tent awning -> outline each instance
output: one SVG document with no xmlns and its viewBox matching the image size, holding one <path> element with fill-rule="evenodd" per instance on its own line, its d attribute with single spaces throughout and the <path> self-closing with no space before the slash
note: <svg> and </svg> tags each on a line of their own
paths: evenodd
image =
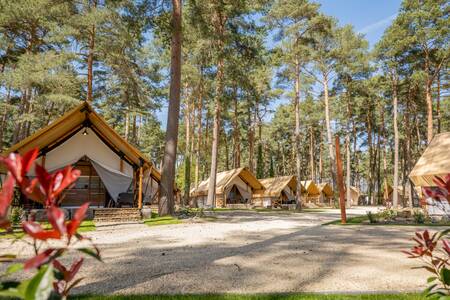
<svg viewBox="0 0 450 300">
<path fill-rule="evenodd" d="M 418 161 L 409 175 L 409 177 L 415 186 L 430 187 L 436 186 L 434 179 L 438 177 L 442 178 L 448 174 L 450 174 L 450 132 L 445 132 L 447 133 L 436 134 Z"/>
</svg>

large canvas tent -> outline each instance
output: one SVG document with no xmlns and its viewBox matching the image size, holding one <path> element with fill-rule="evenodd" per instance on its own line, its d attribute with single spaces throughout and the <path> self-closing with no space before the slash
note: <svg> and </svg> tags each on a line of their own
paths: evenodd
<svg viewBox="0 0 450 300">
<path fill-rule="evenodd" d="M 10 148 L 2 155 L 7 155 L 12 152 L 17 152 L 23 154 L 32 149 L 38 148 L 40 152 L 37 162 L 45 166 L 50 172 L 68 165 L 73 165 L 81 170 L 81 175 L 73 189 L 69 191 L 61 206 L 76 206 L 86 201 L 90 201 L 99 206 L 116 206 L 121 198 L 127 198 L 131 205 L 135 204 L 140 208 L 144 202 L 150 202 L 155 199 L 159 188 L 160 174 L 153 166 L 149 159 L 126 141 L 105 122 L 86 101 L 82 103 L 61 117 Z"/>
<path fill-rule="evenodd" d="M 317 186 L 320 192 L 320 200 L 318 200 L 322 203 L 325 203 L 331 206 L 334 197 L 334 193 L 332 187 L 329 183 L 325 182 L 317 184 Z"/>
<path fill-rule="evenodd" d="M 448 174 L 450 174 L 450 132 L 445 132 L 447 133 L 436 134 L 422 155 L 417 162 L 409 175 L 409 177 L 415 186 L 426 187 L 435 187 L 436 185 L 434 181 L 435 178 L 442 178 Z"/>
<path fill-rule="evenodd" d="M 265 187 L 265 190 L 261 193 L 254 194 L 253 198 L 253 202 L 255 206 L 268 207 L 276 207 L 281 206 L 285 204 L 290 204 L 295 203 L 295 200 L 297 188 L 297 181 L 296 176 L 283 176 L 279 177 L 260 179 L 261 184 Z M 303 186 L 301 190 L 304 190 Z"/>
<path fill-rule="evenodd" d="M 419 195 L 423 196 L 421 190 L 424 187 L 435 189 L 437 186 L 434 180 L 438 178 L 444 179 L 446 175 L 450 174 L 450 132 L 435 135 L 430 143 L 422 155 L 419 159 L 409 175 L 410 179 L 415 186 L 415 188 Z M 431 198 L 427 199 L 423 199 L 422 204 L 427 210 L 429 215 L 445 215 L 450 218 L 450 202 L 443 199 L 436 200 Z"/>
<path fill-rule="evenodd" d="M 216 180 L 216 190 L 215 207 L 251 206 L 251 200 L 254 194 L 261 193 L 264 189 L 264 187 L 258 179 L 246 168 L 239 168 L 217 173 Z M 191 205 L 196 205 L 200 207 L 205 207 L 207 198 L 209 185 L 209 178 L 200 183 L 198 187 L 191 190 L 190 195 Z"/>
<path fill-rule="evenodd" d="M 311 180 L 304 180 L 306 181 L 301 181 L 302 186 L 304 186 L 305 190 L 306 191 L 302 191 L 303 195 L 306 199 L 305 198 L 306 202 L 312 202 L 316 203 L 319 201 L 320 195 L 321 194 L 319 189 L 317 185 Z"/>
</svg>

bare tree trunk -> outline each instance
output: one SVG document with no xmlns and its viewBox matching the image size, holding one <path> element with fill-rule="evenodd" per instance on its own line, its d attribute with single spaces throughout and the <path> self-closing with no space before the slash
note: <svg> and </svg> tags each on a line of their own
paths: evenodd
<svg viewBox="0 0 450 300">
<path fill-rule="evenodd" d="M 190 154 L 191 156 L 190 149 L 191 144 L 190 137 L 191 129 L 190 118 L 191 120 L 190 113 L 191 115 L 190 108 L 190 97 L 188 94 L 188 88 L 186 85 L 186 95 L 185 118 L 185 159 L 184 164 L 185 162 L 184 169 L 184 194 L 183 201 L 182 205 L 184 206 L 188 204 L 189 200 L 190 182 Z"/>
<path fill-rule="evenodd" d="M 93 67 L 94 57 L 95 41 L 96 29 L 95 25 L 92 25 L 91 30 L 89 36 L 88 55 L 87 60 L 88 73 L 87 84 L 87 101 L 92 103 L 93 99 Z M 93 1 L 93 6 L 96 7 L 97 1 Z"/>
<path fill-rule="evenodd" d="M 200 74 L 201 74 L 200 81 L 198 105 L 198 114 L 197 112 L 198 123 L 197 128 L 198 126 L 198 133 L 196 149 L 196 156 L 195 177 L 195 187 L 198 187 L 199 183 L 199 169 L 201 157 L 202 133 L 202 124 L 203 102 L 203 69 L 201 69 Z"/>
<path fill-rule="evenodd" d="M 221 99 L 223 92 L 223 82 L 224 62 L 222 57 L 220 57 L 217 66 L 216 84 L 215 107 L 214 115 L 213 134 L 212 146 L 211 159 L 211 164 L 209 182 L 208 190 L 207 203 L 207 207 L 213 207 L 217 204 L 215 202 L 216 194 L 216 181 L 217 169 L 218 151 L 219 141 L 220 121 L 221 103 Z M 219 45 L 219 49 L 222 50 L 223 45 L 220 41 Z"/>
<path fill-rule="evenodd" d="M 174 192 L 173 192 L 175 180 L 175 168 L 177 152 L 178 132 L 180 104 L 181 76 L 181 54 L 182 32 L 182 0 L 172 0 L 172 25 L 171 60 L 171 76 L 169 102 L 166 137 L 165 142 L 165 147 L 161 177 L 161 195 L 159 203 L 159 216 L 173 214 L 174 210 Z"/>
<path fill-rule="evenodd" d="M 398 171 L 399 149 L 399 137 L 397 119 L 398 104 L 397 85 L 397 74 L 393 74 L 393 104 L 394 114 L 393 118 L 394 134 L 394 162 L 393 197 L 393 207 L 396 208 L 398 207 L 398 177 L 399 169 Z M 432 136 L 432 128 L 431 126 L 431 138 Z M 432 126 L 432 121 L 431 124 Z"/>
<path fill-rule="evenodd" d="M 301 170 L 300 135 L 300 67 L 299 62 L 297 57 L 295 64 L 295 94 L 294 98 L 295 116 L 295 138 L 296 160 L 296 168 L 297 182 L 296 205 L 296 210 L 299 211 L 302 209 L 301 186 Z"/>
<path fill-rule="evenodd" d="M 330 169 L 332 177 L 333 185 L 333 189 L 336 189 L 336 182 L 335 161 L 332 134 L 331 130 L 330 117 L 329 93 L 328 88 L 328 79 L 325 73 L 323 77 L 323 83 L 322 81 L 324 91 L 325 113 L 328 142 L 329 153 L 330 159 Z"/>
<path fill-rule="evenodd" d="M 432 97 L 432 93 L 431 89 L 432 81 L 428 79 L 426 84 L 425 91 L 426 95 L 427 115 L 427 143 L 429 144 L 431 141 L 433 137 L 433 108 Z"/>
<path fill-rule="evenodd" d="M 252 121 L 252 118 L 250 104 L 248 107 L 248 126 L 249 126 L 248 130 L 249 156 L 249 164 L 248 162 L 250 172 L 254 173 L 254 125 Z"/>
<path fill-rule="evenodd" d="M 437 87 L 436 102 L 437 124 L 437 133 L 441 133 L 441 117 L 440 104 L 441 82 L 440 71 L 437 75 Z"/>
<path fill-rule="evenodd" d="M 237 90 L 237 86 L 235 86 L 234 89 L 233 96 L 234 94 L 233 100 L 234 106 L 233 127 L 233 168 L 239 168 L 240 166 L 240 137 L 238 119 L 238 109 Z"/>
<path fill-rule="evenodd" d="M 311 176 L 311 180 L 316 181 L 315 175 L 315 171 L 314 154 L 314 132 L 312 126 L 310 128 L 310 162 Z"/>
<path fill-rule="evenodd" d="M 350 144 L 350 123 L 351 117 L 350 100 L 348 94 L 347 97 L 347 129 L 345 146 L 346 148 L 346 197 L 347 203 L 350 207 L 351 203 L 351 188 L 350 190 L 351 184 L 351 165 Z"/>
</svg>

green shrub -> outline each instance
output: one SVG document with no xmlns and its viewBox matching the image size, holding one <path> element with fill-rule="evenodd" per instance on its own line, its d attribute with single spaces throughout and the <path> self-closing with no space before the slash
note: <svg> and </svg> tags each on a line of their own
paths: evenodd
<svg viewBox="0 0 450 300">
<path fill-rule="evenodd" d="M 413 211 L 413 216 L 415 223 L 421 224 L 425 223 L 426 217 L 422 210 L 421 209 L 417 209 Z"/>
<path fill-rule="evenodd" d="M 373 224 L 378 222 L 378 218 L 377 214 L 372 213 L 371 211 L 367 211 L 367 213 L 366 211 L 367 217 L 370 223 Z"/>
<path fill-rule="evenodd" d="M 379 216 L 386 220 L 394 220 L 397 216 L 397 211 L 391 208 L 387 208 L 378 213 Z"/>
<path fill-rule="evenodd" d="M 24 212 L 22 208 L 23 207 L 12 207 L 11 210 L 10 214 L 9 219 L 12 224 L 12 225 L 16 226 L 20 225 L 21 222 L 23 217 Z"/>
</svg>

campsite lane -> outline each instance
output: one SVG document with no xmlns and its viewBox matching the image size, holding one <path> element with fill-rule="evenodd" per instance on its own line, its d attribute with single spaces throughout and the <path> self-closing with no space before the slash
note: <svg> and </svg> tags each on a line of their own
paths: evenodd
<svg viewBox="0 0 450 300">
<path fill-rule="evenodd" d="M 214 293 L 229 292 L 246 293 L 269 292 L 301 292 L 416 291 L 423 288 L 423 271 L 410 269 L 416 262 L 407 259 L 400 251 L 412 245 L 410 239 L 416 227 L 366 226 L 320 226 L 325 222 L 338 218 L 339 214 L 336 209 L 325 212 L 305 213 L 299 214 L 283 213 L 227 212 L 216 213 L 217 221 L 204 223 L 187 223 L 175 225 L 150 227 L 140 224 L 128 224 L 117 226 L 100 225 L 96 231 L 88 233 L 102 249 L 104 263 L 90 262 L 83 267 L 80 276 L 86 277 L 76 291 L 80 293 Z M 349 213 L 364 214 L 363 210 L 349 210 Z"/>
</svg>

